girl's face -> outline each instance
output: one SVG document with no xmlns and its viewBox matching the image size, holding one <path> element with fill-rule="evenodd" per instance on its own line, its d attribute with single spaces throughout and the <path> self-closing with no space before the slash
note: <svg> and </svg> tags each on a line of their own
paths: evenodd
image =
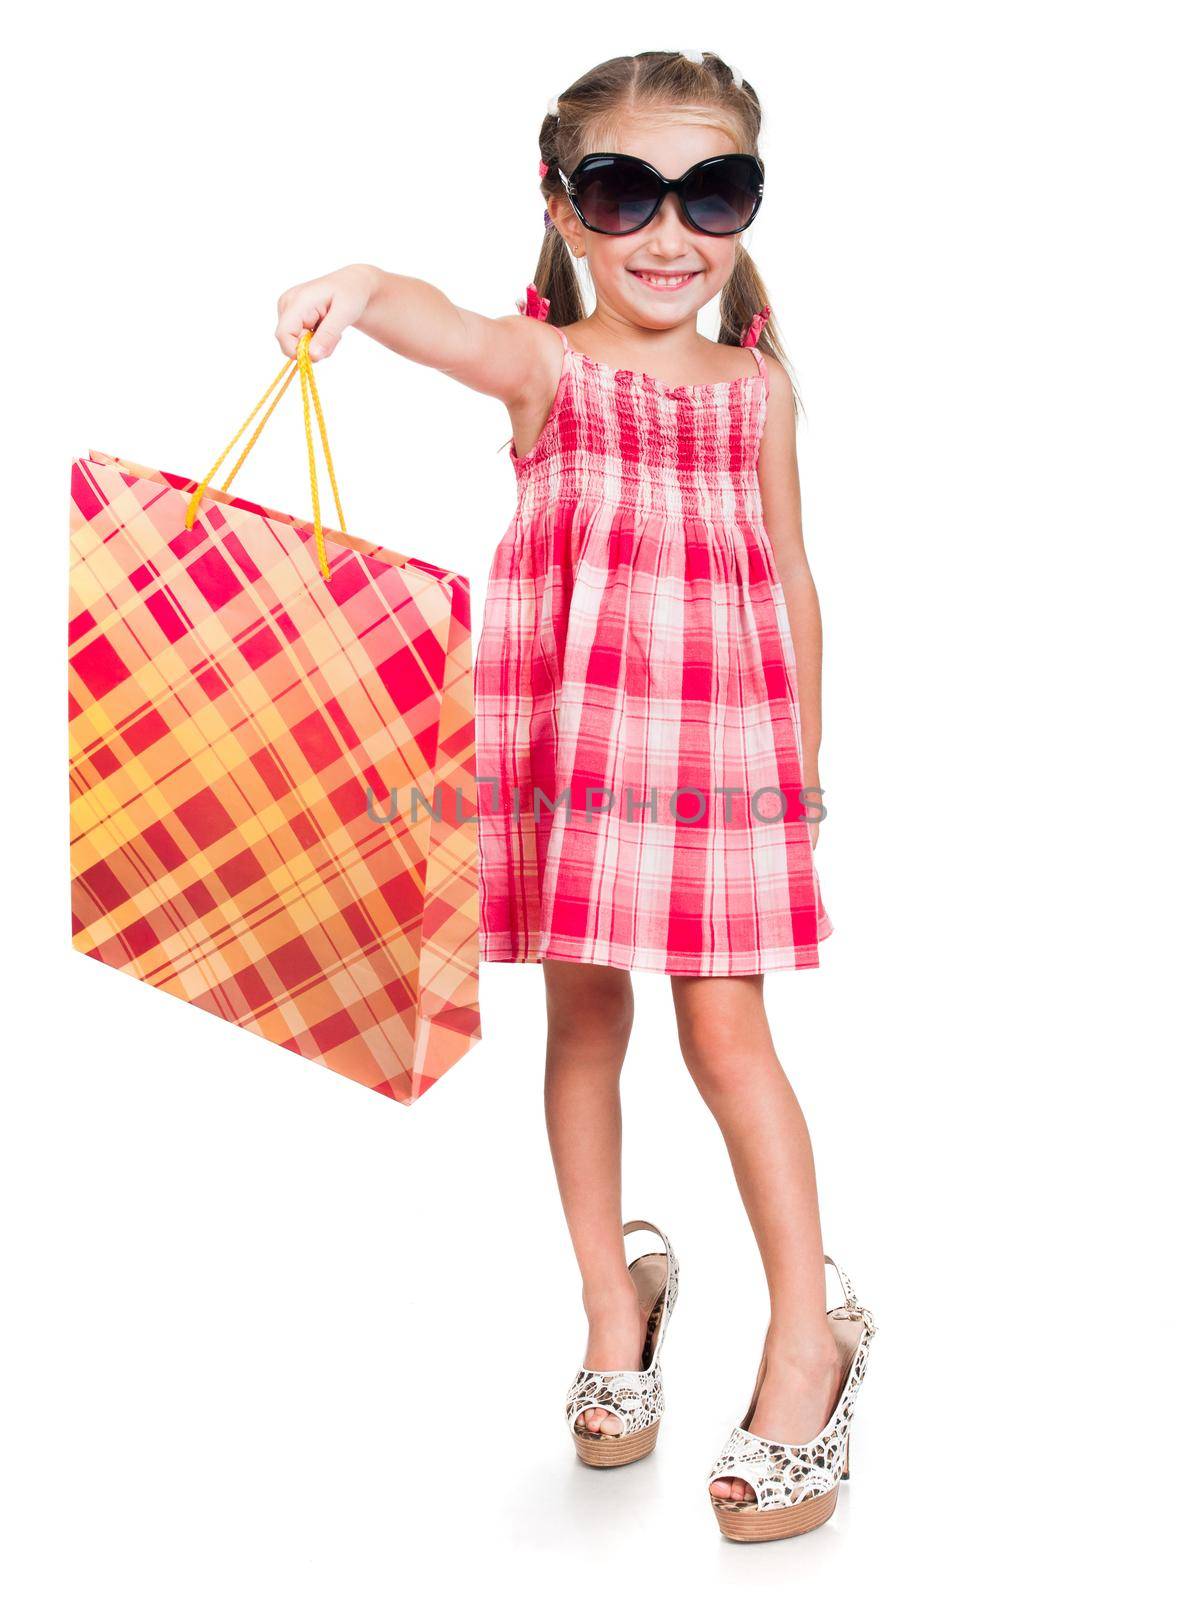
<svg viewBox="0 0 1185 1600">
<path fill-rule="evenodd" d="M 553 220 L 576 255 L 587 257 L 599 306 L 615 311 L 626 322 L 654 330 L 672 328 L 690 319 L 722 289 L 733 269 L 739 236 L 717 237 L 694 230 L 684 219 L 676 196 L 669 193 L 647 227 L 625 236 L 610 236 L 586 229 L 563 196 L 550 201 Z M 664 120 L 660 122 L 637 120 L 622 124 L 610 148 L 646 160 L 668 179 L 676 179 L 699 161 L 737 151 L 737 144 L 722 130 L 697 123 Z"/>
</svg>

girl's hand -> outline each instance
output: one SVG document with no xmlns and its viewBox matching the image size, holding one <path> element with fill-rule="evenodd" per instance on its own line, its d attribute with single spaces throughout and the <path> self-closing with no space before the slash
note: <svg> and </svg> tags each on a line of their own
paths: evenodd
<svg viewBox="0 0 1185 1600">
<path fill-rule="evenodd" d="M 336 348 L 345 329 L 358 321 L 367 309 L 374 285 L 373 269 L 363 265 L 352 265 L 313 280 L 291 287 L 280 296 L 277 307 L 278 319 L 275 335 L 285 355 L 290 359 L 296 356 L 299 338 L 305 329 L 316 330 L 308 350 L 314 362 L 331 354 Z"/>
<path fill-rule="evenodd" d="M 440 290 L 423 280 L 390 273 L 372 264 L 359 263 L 289 289 L 279 298 L 276 336 L 286 356 L 293 358 L 304 329 L 315 329 L 309 352 L 315 361 L 334 351 L 345 328 L 352 325 L 399 355 L 434 368 L 472 388 L 505 401 L 516 430 L 541 425 L 554 397 L 561 369 L 561 344 L 554 331 L 534 318 L 515 314 L 492 319 L 457 306 Z"/>
</svg>

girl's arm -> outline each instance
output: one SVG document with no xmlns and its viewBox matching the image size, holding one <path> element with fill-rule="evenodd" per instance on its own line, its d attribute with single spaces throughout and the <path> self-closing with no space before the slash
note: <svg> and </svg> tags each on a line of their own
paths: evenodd
<svg viewBox="0 0 1185 1600">
<path fill-rule="evenodd" d="M 769 396 L 758 470 L 764 518 L 786 601 L 795 653 L 804 760 L 803 784 L 809 788 L 819 788 L 819 755 L 821 740 L 821 679 L 822 627 L 818 597 L 804 547 L 793 396 L 789 377 L 782 365 L 767 355 L 765 359 L 769 377 Z M 818 822 L 810 824 L 812 843 L 817 842 Z M 808 813 L 818 802 L 818 795 L 808 797 Z"/>
<path fill-rule="evenodd" d="M 526 420 L 556 391 L 562 348 L 554 332 L 534 319 L 517 314 L 494 319 L 458 307 L 441 291 L 423 280 L 389 273 L 370 264 L 355 264 L 287 290 L 279 299 L 276 337 L 286 355 L 294 358 L 298 339 L 305 328 L 315 329 L 309 352 L 314 361 L 333 353 L 346 327 L 354 326 L 401 356 L 436 369 L 474 389 L 503 400 L 515 421 Z"/>
</svg>

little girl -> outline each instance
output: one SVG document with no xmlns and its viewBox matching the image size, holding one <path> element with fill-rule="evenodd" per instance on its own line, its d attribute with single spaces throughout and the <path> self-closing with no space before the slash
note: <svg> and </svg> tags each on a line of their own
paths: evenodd
<svg viewBox="0 0 1185 1600">
<path fill-rule="evenodd" d="M 677 1295 L 678 1267 L 666 1236 L 647 1222 L 621 1222 L 619 1078 L 634 1016 L 630 969 L 670 973 L 682 1055 L 723 1133 L 768 1279 L 771 1321 L 751 1403 L 708 1475 L 711 1504 L 727 1537 L 755 1541 L 805 1532 L 830 1516 L 846 1466 L 849 1424 L 873 1326 L 843 1275 L 844 1305 L 828 1313 L 813 1160 L 805 1119 L 774 1051 L 762 996 L 765 971 L 819 966 L 818 943 L 831 933 L 812 859 L 818 833 L 821 629 L 817 599 L 802 540 L 795 442 L 796 398 L 756 270 L 740 239 L 762 203 L 757 94 L 714 54 L 649 52 L 596 65 L 551 102 L 541 128 L 539 174 L 546 203 L 542 255 L 518 315 L 489 318 L 458 307 L 429 283 L 357 264 L 288 290 L 279 300 L 278 342 L 290 358 L 307 328 L 314 360 L 332 353 L 347 326 L 504 402 L 509 414 L 518 509 L 494 555 L 475 666 L 480 952 L 485 961 L 543 962 L 547 1006 L 546 1119 L 561 1197 L 582 1277 L 589 1342 L 565 1409 L 582 1460 L 618 1466 L 653 1449 L 664 1401 L 658 1356 Z M 628 1264 L 622 1237 L 642 1227 L 664 1246 Z M 718 294 L 722 327 L 715 342 L 697 332 L 697 312 Z M 572 258 L 586 259 L 596 302 L 586 315 Z"/>
</svg>

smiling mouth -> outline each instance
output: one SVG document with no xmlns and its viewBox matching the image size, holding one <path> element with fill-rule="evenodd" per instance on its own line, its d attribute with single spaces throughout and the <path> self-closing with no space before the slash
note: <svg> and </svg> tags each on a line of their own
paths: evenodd
<svg viewBox="0 0 1185 1600">
<path fill-rule="evenodd" d="M 651 272 L 629 269 L 634 277 L 648 286 L 660 291 L 671 291 L 681 289 L 689 284 L 700 275 L 698 270 L 679 273 L 661 272 Z"/>
</svg>

